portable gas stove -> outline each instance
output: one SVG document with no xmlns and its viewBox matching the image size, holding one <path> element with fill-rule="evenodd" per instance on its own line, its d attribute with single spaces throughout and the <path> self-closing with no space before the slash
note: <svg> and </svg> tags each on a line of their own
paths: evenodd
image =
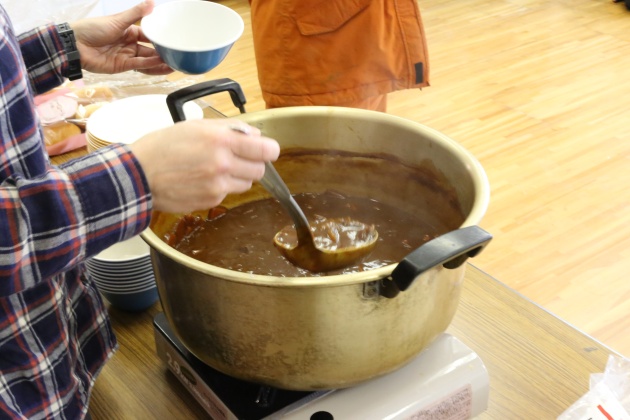
<svg viewBox="0 0 630 420">
<path fill-rule="evenodd" d="M 489 393 L 489 379 L 487 371 L 478 355 L 452 335 L 444 333 L 407 365 L 396 371 L 351 388 L 312 392 L 287 391 L 247 382 L 223 374 L 206 365 L 190 353 L 176 337 L 167 322 L 164 314 L 160 313 L 153 319 L 157 352 L 169 368 L 214 420 L 300 419 L 304 420 L 389 419 L 438 420 L 443 419 L 463 420 L 477 416 L 487 408 Z"/>
</svg>

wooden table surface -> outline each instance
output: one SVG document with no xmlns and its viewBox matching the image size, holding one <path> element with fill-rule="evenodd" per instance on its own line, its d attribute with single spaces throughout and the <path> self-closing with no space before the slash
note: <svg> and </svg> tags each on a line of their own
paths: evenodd
<svg viewBox="0 0 630 420">
<path fill-rule="evenodd" d="M 564 322 L 485 273 L 468 264 L 461 302 L 449 331 L 473 349 L 485 363 L 489 372 L 491 390 L 488 410 L 479 419 L 554 419 L 587 391 L 590 373 L 603 372 L 608 358 L 613 351 Z M 208 417 L 200 406 L 179 382 L 156 353 L 152 320 L 161 308 L 159 302 L 147 311 L 140 313 L 126 313 L 110 307 L 110 313 L 120 346 L 119 350 L 107 364 L 96 381 L 90 404 L 90 412 L 94 420 L 108 419 L 203 419 Z"/>
<path fill-rule="evenodd" d="M 476 352 L 485 363 L 490 377 L 490 398 L 488 410 L 481 415 L 479 419 L 554 419 L 587 391 L 590 373 L 603 372 L 609 355 L 616 353 L 599 342 L 581 332 L 469 263 L 460 305 L 448 332 L 452 333 Z M 155 349 L 153 317 L 162 310 L 158 303 L 143 313 L 126 313 L 110 306 L 109 311 L 121 347 L 104 368 L 96 381 L 90 404 L 90 414 L 94 420 L 127 419 L 205 419 L 210 418 L 158 356 Z M 86 154 L 86 148 L 52 158 L 54 165 Z"/>
</svg>

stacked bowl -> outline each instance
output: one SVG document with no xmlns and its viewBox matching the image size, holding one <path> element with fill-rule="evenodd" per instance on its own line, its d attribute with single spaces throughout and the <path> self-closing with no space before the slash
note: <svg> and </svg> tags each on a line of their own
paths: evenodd
<svg viewBox="0 0 630 420">
<path fill-rule="evenodd" d="M 92 258 L 86 261 L 87 271 L 101 293 L 113 306 L 126 311 L 142 311 L 153 305 L 158 299 L 158 295 L 153 268 L 150 257 L 149 247 L 138 235 L 132 238 L 114 245 Z"/>
<path fill-rule="evenodd" d="M 101 294 L 114 306 L 127 311 L 143 311 L 159 300 L 148 245 L 138 236 L 133 238 L 114 245 L 86 262 L 88 273 L 94 281 Z M 87 150 L 91 152 L 115 143 L 131 144 L 144 135 L 148 133 L 174 124 L 166 103 L 166 94 L 151 94 L 123 98 L 104 105 L 95 111 L 88 119 L 86 127 Z M 184 112 L 187 119 L 203 119 L 203 109 L 196 102 L 189 102 L 184 105 Z"/>
<path fill-rule="evenodd" d="M 86 127 L 87 150 L 91 152 L 114 143 L 130 144 L 149 132 L 173 125 L 173 121 L 166 103 L 167 94 L 151 94 L 127 97 L 108 103 L 96 110 L 88 119 Z M 203 110 L 196 102 L 189 102 L 184 105 L 184 111 L 187 120 L 203 118 Z"/>
</svg>

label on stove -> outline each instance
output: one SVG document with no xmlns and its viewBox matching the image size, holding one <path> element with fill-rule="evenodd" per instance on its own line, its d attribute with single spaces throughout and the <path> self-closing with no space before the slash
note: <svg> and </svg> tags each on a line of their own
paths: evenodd
<svg viewBox="0 0 630 420">
<path fill-rule="evenodd" d="M 212 390 L 205 385 L 203 381 L 194 371 L 182 356 L 168 345 L 163 337 L 156 333 L 156 346 L 158 354 L 165 360 L 169 369 L 189 391 L 199 403 L 214 420 L 238 420 L 238 418 L 226 407 Z"/>
<path fill-rule="evenodd" d="M 407 420 L 463 420 L 470 419 L 472 414 L 473 395 L 472 386 L 468 384 L 429 406 L 408 417 Z"/>
</svg>

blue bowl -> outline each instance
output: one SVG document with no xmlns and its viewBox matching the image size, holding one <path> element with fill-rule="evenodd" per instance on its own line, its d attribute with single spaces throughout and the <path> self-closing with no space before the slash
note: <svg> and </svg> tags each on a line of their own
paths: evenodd
<svg viewBox="0 0 630 420">
<path fill-rule="evenodd" d="M 149 289 L 140 292 L 126 293 L 114 293 L 98 289 L 108 302 L 109 301 L 112 306 L 125 311 L 134 312 L 142 311 L 147 309 L 157 302 L 159 298 L 157 287 L 153 287 Z"/>
<path fill-rule="evenodd" d="M 141 26 L 144 34 L 151 42 L 162 59 L 172 68 L 187 74 L 200 74 L 208 72 L 222 62 L 235 42 L 240 38 L 244 29 L 244 23 L 240 15 L 230 8 L 214 2 L 198 0 L 175 0 L 156 6 L 152 13 L 142 19 Z"/>
<path fill-rule="evenodd" d="M 203 74 L 214 68 L 223 61 L 233 44 L 215 50 L 199 52 L 183 51 L 165 47 L 158 44 L 154 43 L 155 48 L 162 59 L 166 63 L 172 68 L 181 72 L 188 74 Z"/>
</svg>

